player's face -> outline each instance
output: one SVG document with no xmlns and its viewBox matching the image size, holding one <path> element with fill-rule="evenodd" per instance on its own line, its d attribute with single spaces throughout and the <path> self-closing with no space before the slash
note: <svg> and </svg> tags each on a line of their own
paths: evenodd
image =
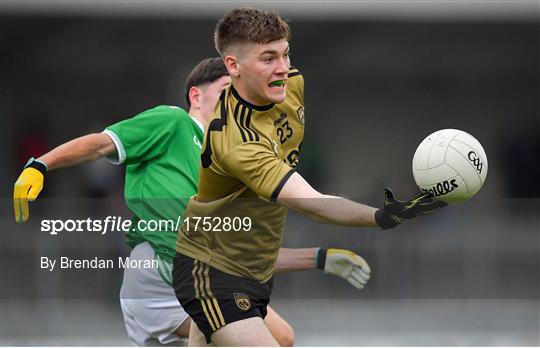
<svg viewBox="0 0 540 348">
<path fill-rule="evenodd" d="M 235 85 L 242 97 L 246 98 L 250 102 L 256 105 L 266 105 L 272 103 L 280 103 L 284 101 L 286 96 L 286 83 L 290 66 L 289 49 L 289 43 L 285 40 L 278 40 L 267 44 L 259 45 L 252 44 L 246 47 L 245 53 L 240 56 L 238 60 L 238 67 L 239 75 Z"/>
<path fill-rule="evenodd" d="M 211 116 L 221 93 L 230 82 L 231 80 L 229 76 L 223 76 L 211 83 L 207 84 L 201 88 L 202 91 L 200 109 L 200 114 L 206 122 Z"/>
</svg>

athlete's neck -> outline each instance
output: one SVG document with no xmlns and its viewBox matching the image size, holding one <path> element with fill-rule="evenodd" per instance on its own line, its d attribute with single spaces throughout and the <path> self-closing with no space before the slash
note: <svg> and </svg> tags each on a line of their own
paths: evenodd
<svg viewBox="0 0 540 348">
<path fill-rule="evenodd" d="M 256 106 L 263 107 L 268 105 L 272 103 L 271 102 L 263 100 L 252 95 L 248 93 L 247 94 L 248 89 L 243 87 L 243 85 L 237 82 L 236 85 L 233 80 L 233 87 L 240 98 L 244 100 L 244 101 Z"/>
<path fill-rule="evenodd" d="M 195 109 L 192 107 L 191 109 L 190 107 L 188 114 L 192 117 L 198 121 L 206 128 L 208 120 L 208 118 L 203 117 L 203 116 L 200 111 L 200 109 Z"/>
</svg>

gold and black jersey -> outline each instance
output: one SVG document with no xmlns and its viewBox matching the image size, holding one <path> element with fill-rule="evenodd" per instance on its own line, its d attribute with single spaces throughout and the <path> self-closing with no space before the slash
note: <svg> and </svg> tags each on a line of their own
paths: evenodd
<svg viewBox="0 0 540 348">
<path fill-rule="evenodd" d="M 250 278 L 264 283 L 273 276 L 281 241 L 287 209 L 274 203 L 281 189 L 293 172 L 299 158 L 304 132 L 304 81 L 299 71 L 291 67 L 286 85 L 286 99 L 282 103 L 257 106 L 242 99 L 231 83 L 222 94 L 207 128 L 202 150 L 198 195 L 191 198 L 184 216 L 184 224 L 179 232 L 177 251 L 188 256 L 206 263 L 226 273 Z"/>
</svg>

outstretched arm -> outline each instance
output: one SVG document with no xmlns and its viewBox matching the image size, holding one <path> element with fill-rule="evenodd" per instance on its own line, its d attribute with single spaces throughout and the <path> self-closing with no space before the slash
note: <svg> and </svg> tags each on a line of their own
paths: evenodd
<svg viewBox="0 0 540 348">
<path fill-rule="evenodd" d="M 310 184 L 298 173 L 294 173 L 287 181 L 281 191 L 277 199 L 277 203 L 309 216 L 319 222 L 347 226 L 369 226 L 373 227 L 378 226 L 375 220 L 375 213 L 377 209 L 369 206 L 354 202 L 344 198 L 322 194 L 312 188 Z"/>
<path fill-rule="evenodd" d="M 358 289 L 362 289 L 369 279 L 371 271 L 369 266 L 365 260 L 350 250 L 329 248 L 330 249 L 320 248 L 301 248 L 296 249 L 280 248 L 277 263 L 276 272 L 281 273 L 296 271 L 315 269 L 323 270 L 325 273 L 334 275 L 342 278 Z"/>
<path fill-rule="evenodd" d="M 318 248 L 297 248 L 293 249 L 287 248 L 280 248 L 279 251 L 276 269 L 276 272 L 283 273 L 315 269 L 316 265 L 316 261 L 317 253 Z"/>
<path fill-rule="evenodd" d="M 47 171 L 60 168 L 69 167 L 97 160 L 105 156 L 112 154 L 116 149 L 114 142 L 107 134 L 101 133 L 97 134 L 91 134 L 74 139 L 59 146 L 37 159 L 31 158 L 15 183 L 13 197 L 15 218 L 17 222 L 23 222 L 27 220 L 29 215 L 28 201 L 34 201 L 42 190 L 44 181 L 44 176 Z"/>
<path fill-rule="evenodd" d="M 348 226 L 358 226 L 379 227 L 383 229 L 392 228 L 407 220 L 436 211 L 447 205 L 443 202 L 433 200 L 429 193 L 421 194 L 406 201 L 399 201 L 394 198 L 392 193 L 389 189 L 385 189 L 385 198 L 383 207 L 379 209 L 351 201 L 345 198 L 321 194 L 311 187 L 298 173 L 293 173 L 284 185 L 277 198 L 277 203 L 309 216 L 320 222 Z"/>
<path fill-rule="evenodd" d="M 74 166 L 85 163 L 94 161 L 106 156 L 113 154 L 116 150 L 115 144 L 107 134 L 103 133 L 92 133 L 69 141 L 55 148 L 37 159 L 46 165 L 48 171 L 56 169 Z"/>
</svg>

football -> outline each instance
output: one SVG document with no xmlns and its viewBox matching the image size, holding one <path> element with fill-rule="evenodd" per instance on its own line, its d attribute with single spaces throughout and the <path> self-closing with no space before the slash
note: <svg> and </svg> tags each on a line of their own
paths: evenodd
<svg viewBox="0 0 540 348">
<path fill-rule="evenodd" d="M 471 135 L 463 131 L 455 129 L 443 129 L 428 135 L 419 145 L 413 157 L 412 165 L 414 180 L 422 191 L 431 193 L 435 199 L 450 203 L 458 203 L 469 199 L 477 193 L 485 182 L 488 170 L 488 161 L 484 150 L 480 142 Z"/>
</svg>

